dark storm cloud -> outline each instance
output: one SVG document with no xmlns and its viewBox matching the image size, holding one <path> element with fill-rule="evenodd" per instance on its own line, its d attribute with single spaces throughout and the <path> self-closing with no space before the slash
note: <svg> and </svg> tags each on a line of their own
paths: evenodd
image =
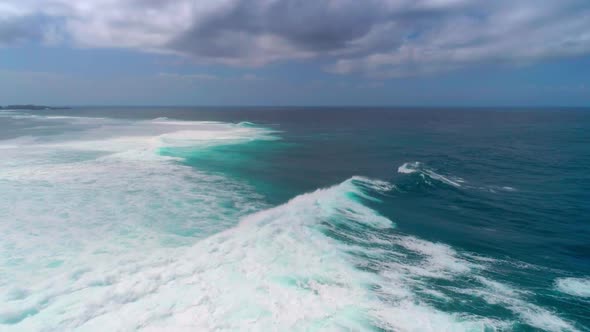
<svg viewBox="0 0 590 332">
<path fill-rule="evenodd" d="M 8 18 L 4 19 L 0 18 L 0 45 L 6 45 L 17 44 L 25 41 L 34 40 L 39 40 L 42 35 L 41 31 L 36 26 L 36 21 L 34 17 L 24 17 Z"/>
<path fill-rule="evenodd" d="M 208 16 L 194 22 L 191 27 L 169 43 L 169 47 L 184 53 L 195 54 L 207 57 L 217 57 L 261 63 L 272 61 L 272 57 L 279 54 L 288 58 L 290 52 L 295 58 L 299 54 L 314 54 L 344 49 L 349 41 L 359 38 L 367 34 L 380 15 L 377 8 L 365 5 L 361 2 L 343 2 L 335 8 L 327 2 L 319 2 L 296 0 L 270 2 L 244 1 L 234 1 L 222 9 L 213 12 Z M 259 52 L 266 48 L 265 52 Z"/>
</svg>

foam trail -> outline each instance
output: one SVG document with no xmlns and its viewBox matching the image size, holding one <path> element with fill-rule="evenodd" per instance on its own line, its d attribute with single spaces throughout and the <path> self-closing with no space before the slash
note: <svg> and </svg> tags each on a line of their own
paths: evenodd
<svg viewBox="0 0 590 332">
<path fill-rule="evenodd" d="M 516 289 L 510 285 L 479 276 L 477 279 L 484 287 L 475 289 L 466 289 L 461 291 L 483 298 L 487 302 L 491 304 L 496 304 L 500 303 L 520 317 L 526 323 L 538 329 L 549 331 L 578 331 L 571 323 L 563 319 L 550 310 L 541 307 L 525 300 L 531 293 L 521 290 Z"/>
<path fill-rule="evenodd" d="M 443 176 L 426 167 L 420 162 L 409 162 L 401 165 L 398 169 L 398 173 L 407 174 L 417 173 L 424 177 L 445 183 L 445 184 L 450 185 L 456 187 L 462 187 L 462 183 L 466 181 L 457 177 Z"/>
<path fill-rule="evenodd" d="M 590 278 L 560 278 L 555 281 L 555 286 L 557 290 L 566 294 L 579 297 L 586 298 L 590 298 Z"/>
</svg>

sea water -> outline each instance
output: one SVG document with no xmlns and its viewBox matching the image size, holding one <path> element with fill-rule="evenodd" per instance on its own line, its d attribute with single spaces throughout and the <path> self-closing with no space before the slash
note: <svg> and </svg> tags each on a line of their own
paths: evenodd
<svg viewBox="0 0 590 332">
<path fill-rule="evenodd" d="M 413 109 L 317 108 L 94 108 L 53 111 L 0 111 L 0 331 L 192 331 L 215 330 L 308 331 L 589 331 L 590 319 L 590 111 L 572 109 Z"/>
</svg>

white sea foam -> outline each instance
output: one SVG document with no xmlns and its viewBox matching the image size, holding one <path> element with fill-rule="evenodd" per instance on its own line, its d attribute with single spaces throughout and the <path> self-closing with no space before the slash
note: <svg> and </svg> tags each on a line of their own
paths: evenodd
<svg viewBox="0 0 590 332">
<path fill-rule="evenodd" d="M 437 277 L 443 277 L 449 273 L 452 275 L 468 272 L 475 268 L 482 268 L 478 265 L 457 257 L 456 252 L 449 246 L 444 244 L 431 242 L 408 236 L 399 238 L 398 243 L 405 248 L 422 255 L 425 257 L 424 263 L 428 265 L 428 269 L 423 270 L 429 275 Z"/>
<path fill-rule="evenodd" d="M 444 176 L 426 167 L 422 163 L 418 162 L 407 162 L 398 167 L 398 173 L 407 174 L 418 173 L 426 179 L 427 178 L 442 182 L 448 185 L 456 187 L 462 187 L 462 185 L 465 181 L 464 179 L 457 177 L 448 176 Z"/>
<path fill-rule="evenodd" d="M 0 111 L 0 117 L 7 117 L 9 118 L 23 120 L 23 119 L 41 121 L 49 121 L 53 120 L 71 122 L 82 122 L 91 121 L 94 119 L 98 119 L 105 120 L 105 118 L 84 117 L 74 116 L 62 116 L 56 115 L 52 116 L 48 115 L 42 115 L 32 114 L 22 111 Z"/>
<path fill-rule="evenodd" d="M 0 140 L 0 149 L 17 149 L 23 145 L 26 144 L 30 144 L 35 142 L 37 140 L 32 136 L 22 136 L 17 138 L 4 140 Z"/>
<path fill-rule="evenodd" d="M 517 289 L 510 285 L 479 276 L 477 278 L 483 287 L 477 288 L 459 288 L 453 289 L 458 293 L 466 294 L 481 298 L 488 303 L 495 305 L 501 305 L 520 317 L 524 322 L 538 329 L 548 331 L 578 331 L 571 323 L 558 316 L 557 313 L 551 311 L 526 300 L 527 297 L 532 295 L 531 293 Z"/>
<path fill-rule="evenodd" d="M 407 162 L 409 163 L 405 163 L 398 167 L 398 173 L 407 174 L 409 174 L 416 173 L 420 163 L 416 162 Z"/>
<path fill-rule="evenodd" d="M 236 124 L 207 121 L 177 121 L 160 119 L 156 120 L 136 121 L 95 118 L 84 118 L 73 123 L 69 121 L 75 117 L 59 119 L 84 130 L 69 132 L 59 135 L 47 136 L 40 139 L 21 138 L 7 141 L 0 141 L 0 150 L 15 149 L 22 165 L 30 165 L 32 160 L 23 158 L 29 151 L 33 158 L 33 164 L 46 164 L 34 155 L 70 151 L 86 152 L 91 151 L 108 153 L 113 157 L 136 159 L 170 159 L 157 154 L 158 149 L 172 147 L 199 147 L 203 148 L 217 145 L 240 144 L 258 140 L 273 140 L 278 138 L 273 131 L 259 127 L 246 127 Z"/>
<path fill-rule="evenodd" d="M 556 289 L 560 291 L 569 295 L 586 298 L 590 298 L 590 278 L 560 278 L 556 280 L 555 285 Z"/>
<path fill-rule="evenodd" d="M 44 328 L 64 330 L 230 330 L 241 329 L 264 330 L 305 330 L 319 328 L 326 330 L 356 329 L 367 330 L 374 326 L 397 330 L 438 330 L 442 327 L 453 330 L 482 330 L 487 327 L 505 324 L 479 317 L 467 317 L 443 312 L 417 302 L 410 288 L 402 280 L 411 276 L 391 277 L 397 272 L 390 270 L 380 274 L 369 273 L 355 268 L 354 259 L 338 248 L 340 244 L 320 231 L 321 225 L 348 220 L 381 229 L 393 226 L 391 222 L 351 197 L 362 193 L 361 186 L 372 186 L 371 179 L 354 178 L 334 187 L 299 196 L 281 206 L 247 216 L 236 226 L 188 247 L 150 250 L 149 255 L 120 251 L 115 254 L 83 256 L 91 261 L 53 277 L 21 284 L 0 312 L 1 322 L 17 329 L 35 331 Z M 454 254 L 447 248 L 412 238 L 403 240 L 411 250 L 439 258 Z M 373 294 L 370 284 L 378 285 L 394 302 L 383 301 Z M 456 263 L 443 263 L 434 270 L 457 271 Z"/>
<path fill-rule="evenodd" d="M 176 126 L 162 126 L 137 122 L 93 119 L 100 125 L 76 134 L 75 138 L 67 134 L 49 137 L 26 137 L 0 142 L 4 155 L 0 162 L 0 229 L 3 252 L 0 259 L 0 281 L 0 285 L 28 277 L 32 268 L 38 271 L 31 278 L 45 278 L 77 265 L 86 266 L 85 260 L 94 260 L 121 254 L 131 249 L 141 251 L 147 248 L 176 246 L 194 242 L 190 238 L 201 238 L 234 225 L 238 217 L 261 208 L 258 197 L 248 186 L 170 162 L 170 158 L 159 156 L 156 152 L 162 132 L 175 132 Z M 229 142 L 225 138 L 235 125 L 229 124 L 215 124 L 224 138 L 215 142 L 221 144 Z M 251 140 L 261 131 L 251 130 L 252 137 L 248 137 L 239 129 L 244 142 Z M 210 129 L 209 125 L 193 124 L 192 130 Z M 200 135 L 197 143 L 201 143 L 212 135 Z"/>
</svg>

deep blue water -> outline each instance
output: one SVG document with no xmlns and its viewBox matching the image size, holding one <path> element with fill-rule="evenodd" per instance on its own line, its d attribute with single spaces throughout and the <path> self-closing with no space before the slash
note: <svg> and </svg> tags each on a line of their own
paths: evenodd
<svg viewBox="0 0 590 332">
<path fill-rule="evenodd" d="M 387 330 L 436 330 L 441 315 L 452 317 L 448 330 L 573 330 L 590 331 L 590 109 L 491 109 L 247 108 L 97 108 L 34 112 L 39 118 L 7 116 L 0 118 L 0 142 L 14 142 L 17 137 L 36 137 L 38 142 L 59 140 L 65 131 L 75 140 L 78 133 L 105 127 L 101 122 L 64 122 L 42 118 L 49 115 L 104 118 L 130 122 L 166 117 L 168 121 L 216 121 L 272 131 L 273 139 L 203 146 L 183 143 L 158 147 L 158 156 L 174 158 L 172 162 L 250 188 L 240 199 L 228 198 L 222 206 L 229 209 L 227 225 L 206 234 L 189 224 L 186 228 L 187 247 L 233 226 L 244 216 L 284 204 L 300 195 L 335 186 L 354 186 L 344 194 L 352 201 L 318 198 L 316 205 L 301 205 L 299 212 L 292 212 L 281 222 L 288 223 L 294 218 L 315 218 L 311 211 L 321 205 L 328 215 L 313 225 L 330 243 L 341 245 L 352 268 L 382 278 L 366 285 L 380 307 L 368 303 L 361 312 L 369 312 L 353 319 L 358 326 L 337 319 L 338 325 L 300 325 L 274 325 L 296 329 L 349 328 Z M 171 220 L 154 219 L 148 229 L 156 228 L 159 223 L 178 223 L 186 209 L 198 209 L 203 202 L 196 198 L 193 204 L 183 201 Z M 365 207 L 394 223 L 393 227 L 374 227 L 366 222 Z M 425 321 L 432 320 L 432 325 L 415 326 L 397 319 L 400 313 Z M 76 148 L 77 156 L 70 163 L 91 159 Z M 185 193 L 172 191 L 158 199 L 164 200 Z M 308 265 L 291 262 L 303 275 Z M 0 328 L 13 326 L 7 318 L 2 321 L 0 316 Z M 254 205 L 246 209 L 236 207 L 248 201 Z M 15 210 L 1 221 L 8 225 Z M 308 278 L 328 279 L 315 273 Z M 67 214 L 75 205 L 60 209 Z M 19 247 L 17 239 L 7 245 Z M 176 181 L 193 181 L 189 176 Z M 30 318 L 20 317 L 19 324 Z M 286 206 L 299 206 L 297 201 Z"/>
</svg>

